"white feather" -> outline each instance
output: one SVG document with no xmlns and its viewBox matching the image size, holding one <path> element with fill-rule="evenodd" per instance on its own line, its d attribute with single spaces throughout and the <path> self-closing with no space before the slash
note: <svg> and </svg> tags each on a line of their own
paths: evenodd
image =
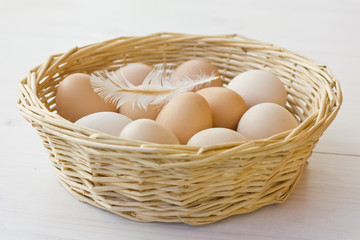
<svg viewBox="0 0 360 240">
<path fill-rule="evenodd" d="M 121 78 L 114 73 L 106 70 L 94 72 L 91 76 L 91 84 L 95 92 L 97 93 L 106 101 L 115 103 L 119 107 L 126 102 L 131 101 L 133 102 L 133 106 L 137 105 L 141 108 L 146 109 L 149 104 L 163 104 L 169 101 L 177 95 L 193 90 L 204 84 L 210 84 L 210 82 L 219 78 L 219 76 L 201 74 L 195 78 L 175 79 L 170 81 L 170 76 L 173 71 L 173 65 L 167 65 L 159 64 L 154 66 L 154 68 L 143 81 L 142 85 L 136 86 L 131 83 L 126 77 L 122 69 L 120 70 Z"/>
</svg>

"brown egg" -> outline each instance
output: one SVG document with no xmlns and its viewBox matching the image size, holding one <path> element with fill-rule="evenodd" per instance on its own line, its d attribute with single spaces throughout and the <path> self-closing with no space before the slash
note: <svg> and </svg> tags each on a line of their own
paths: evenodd
<svg viewBox="0 0 360 240">
<path fill-rule="evenodd" d="M 141 63 L 131 63 L 115 71 L 115 74 L 119 77 L 119 81 L 124 81 L 124 77 L 135 86 L 141 85 L 146 77 L 153 69 L 153 68 L 145 64 Z M 157 116 L 161 109 L 161 105 L 155 105 L 151 104 L 145 109 L 137 106 L 136 104 L 134 107 L 132 101 L 128 101 L 119 107 L 118 112 L 134 120 L 144 118 L 152 119 L 155 120 Z"/>
<path fill-rule="evenodd" d="M 116 112 L 116 106 L 112 103 L 106 102 L 99 96 L 94 92 L 91 86 L 90 80 L 90 76 L 86 74 L 80 73 L 76 73 L 68 76 L 61 82 L 57 90 L 56 97 L 56 103 L 57 113 L 66 119 L 70 121 L 74 122 L 81 118 L 85 116 L 96 112 L 100 112 L 107 111 Z"/>
<path fill-rule="evenodd" d="M 123 67 L 122 67 L 114 72 L 119 78 L 120 81 L 124 81 L 124 77 L 131 83 L 136 86 L 141 85 L 146 77 L 153 69 L 152 67 L 142 63 L 131 63 L 127 65 Z"/>
<path fill-rule="evenodd" d="M 191 92 L 187 92 L 179 95 L 175 97 L 166 105 L 164 107 L 159 114 L 156 119 L 156 121 L 168 128 L 175 134 L 181 144 L 186 144 L 191 137 L 196 133 L 204 129 L 211 128 L 212 126 L 212 119 L 211 110 L 206 100 L 200 95 L 196 93 Z"/>
<path fill-rule="evenodd" d="M 162 105 L 159 105 L 149 104 L 146 109 L 142 108 L 138 106 L 137 105 L 133 106 L 132 101 L 128 101 L 120 106 L 119 110 L 119 114 L 120 113 L 132 119 L 133 120 L 144 118 L 155 120 L 162 108 Z"/>
<path fill-rule="evenodd" d="M 208 61 L 209 60 L 198 58 L 200 59 L 195 59 L 187 61 L 178 66 L 175 70 L 171 75 L 170 80 L 179 81 L 180 81 L 185 78 L 196 79 L 200 76 L 205 75 L 211 75 L 220 76 L 220 75 L 216 67 Z M 207 87 L 213 87 L 217 86 L 220 87 L 223 85 L 221 80 L 220 78 L 215 80 L 214 80 L 209 83 L 200 85 L 194 91 Z"/>
<path fill-rule="evenodd" d="M 247 111 L 240 120 L 238 126 L 237 131 L 241 134 L 249 139 L 258 139 L 267 138 L 279 133 L 295 128 L 299 125 L 298 124 L 294 116 L 285 108 L 277 104 L 271 103 L 261 103 L 254 106 Z"/>
<path fill-rule="evenodd" d="M 213 127 L 218 127 L 227 128 L 235 130 L 241 117 L 247 109 L 245 102 L 241 96 L 235 92 L 229 89 L 222 87 L 211 87 L 209 88 L 205 88 L 198 91 L 197 93 L 203 96 L 209 104 L 212 113 L 213 123 Z"/>
</svg>

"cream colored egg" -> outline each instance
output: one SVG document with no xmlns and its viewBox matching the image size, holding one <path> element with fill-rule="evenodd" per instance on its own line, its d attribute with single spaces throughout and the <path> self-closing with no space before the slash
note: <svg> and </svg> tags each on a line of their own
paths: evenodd
<svg viewBox="0 0 360 240">
<path fill-rule="evenodd" d="M 285 108 L 277 104 L 271 103 L 262 103 L 254 106 L 247 111 L 242 117 L 239 122 L 237 130 L 238 132 L 249 139 L 261 139 L 270 137 L 274 135 L 297 127 L 298 125 L 297 121 L 293 115 Z"/>
<path fill-rule="evenodd" d="M 287 99 L 287 93 L 285 88 L 283 84 L 280 79 L 270 72 L 262 70 L 250 70 L 240 74 L 230 81 L 228 88 L 235 91 L 244 99 L 246 103 L 248 108 L 260 103 L 269 102 L 275 103 L 280 105 L 285 106 Z"/>
<path fill-rule="evenodd" d="M 113 112 L 98 112 L 83 117 L 75 122 L 75 124 L 76 124 L 97 130 L 114 136 L 119 136 L 124 127 L 132 121 L 131 119 L 121 114 Z"/>
<path fill-rule="evenodd" d="M 179 144 L 179 142 L 175 135 L 168 129 L 157 122 L 153 120 L 149 119 L 139 119 L 132 122 L 125 126 L 120 135 L 120 138 L 125 138 L 142 141 L 163 144 Z"/>
<path fill-rule="evenodd" d="M 211 109 L 213 121 L 213 127 L 220 127 L 227 128 L 235 130 L 241 117 L 247 109 L 246 104 L 242 97 L 234 91 L 223 87 L 211 87 L 202 89 L 196 92 L 205 98 L 209 105 Z"/>
<path fill-rule="evenodd" d="M 192 136 L 188 142 L 187 145 L 194 146 L 208 146 L 237 142 L 245 141 L 248 139 L 236 131 L 230 129 L 224 128 L 210 128 L 201 131 Z"/>
<path fill-rule="evenodd" d="M 97 112 L 107 111 L 111 111 L 116 112 L 116 105 L 110 102 L 105 102 L 98 94 L 94 92 L 90 82 L 90 75 L 85 74 L 81 73 L 76 73 L 68 76 L 61 82 L 57 90 L 56 97 L 56 105 L 57 113 L 66 119 L 70 121 L 74 122 L 83 117 L 90 114 Z"/>
<path fill-rule="evenodd" d="M 201 76 L 208 76 L 212 75 L 216 76 L 220 76 L 220 75 L 216 67 L 207 60 L 202 58 L 199 58 L 195 59 L 189 60 L 179 65 L 171 75 L 170 77 L 170 81 L 180 81 L 185 78 L 196 79 L 197 79 Z M 214 80 L 209 83 L 203 84 L 197 87 L 198 88 L 193 90 L 195 91 L 206 87 L 213 87 L 217 86 L 220 87 L 223 85 L 221 80 L 220 78 L 215 80 Z"/>
<path fill-rule="evenodd" d="M 204 129 L 212 127 L 212 116 L 210 107 L 206 100 L 200 95 L 196 93 L 191 92 L 187 92 L 179 95 L 175 97 L 167 104 L 166 104 L 157 117 L 156 121 L 168 128 L 172 131 L 179 140 L 180 144 L 186 144 L 191 137 L 196 133 Z"/>
</svg>

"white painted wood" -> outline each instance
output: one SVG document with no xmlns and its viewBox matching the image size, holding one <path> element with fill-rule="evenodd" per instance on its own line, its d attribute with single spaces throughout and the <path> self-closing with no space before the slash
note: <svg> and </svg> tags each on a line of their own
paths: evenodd
<svg viewBox="0 0 360 240">
<path fill-rule="evenodd" d="M 359 71 L 360 53 L 360 26 L 360 1 L 287 1 L 283 0 L 271 1 L 260 0 L 243 2 L 234 0 L 218 1 L 193 0 L 171 1 L 160 0 L 144 1 L 91 1 L 1 0 L 0 5 L 0 68 L 1 72 L 0 119 L 0 239 L 181 239 L 360 239 L 360 179 L 358 173 L 360 169 L 360 115 L 359 111 L 360 95 Z M 144 223 L 133 222 L 75 200 L 57 181 L 36 132 L 22 119 L 15 106 L 19 82 L 31 68 L 46 60 L 47 56 L 68 50 L 76 45 L 80 46 L 124 35 L 142 35 L 163 31 L 209 34 L 238 33 L 282 46 L 312 58 L 328 66 L 340 81 L 344 96 L 344 103 L 336 119 L 319 141 L 314 153 L 301 181 L 286 203 L 267 207 L 250 214 L 232 217 L 218 223 L 200 227 L 191 227 L 180 224 Z"/>
</svg>

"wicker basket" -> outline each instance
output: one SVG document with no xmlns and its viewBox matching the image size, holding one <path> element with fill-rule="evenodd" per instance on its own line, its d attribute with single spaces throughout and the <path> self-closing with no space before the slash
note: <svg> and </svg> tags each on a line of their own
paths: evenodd
<svg viewBox="0 0 360 240">
<path fill-rule="evenodd" d="M 342 101 L 342 96 L 339 84 L 327 68 L 307 58 L 272 44 L 268 44 L 237 35 L 205 36 L 168 33 L 161 33 L 140 37 L 125 37 L 73 49 L 65 53 L 51 56 L 46 62 L 34 68 L 20 84 L 20 94 L 18 106 L 23 116 L 38 131 L 59 180 L 71 194 L 80 200 L 136 221 L 180 222 L 195 225 L 212 223 L 233 215 L 247 213 L 266 205 L 284 202 L 295 187 L 319 138 L 336 116 Z M 287 107 L 301 123 L 296 129 L 262 140 L 254 140 L 241 143 L 202 148 L 179 145 L 160 145 L 121 139 L 73 124 L 56 114 L 55 96 L 57 88 L 62 79 L 71 73 L 82 72 L 88 73 L 106 68 L 111 70 L 132 62 L 141 62 L 151 65 L 159 63 L 173 63 L 177 64 L 196 57 L 202 57 L 210 60 L 219 69 L 225 84 L 239 73 L 251 69 L 269 69 L 282 80 L 288 92 Z"/>
</svg>

